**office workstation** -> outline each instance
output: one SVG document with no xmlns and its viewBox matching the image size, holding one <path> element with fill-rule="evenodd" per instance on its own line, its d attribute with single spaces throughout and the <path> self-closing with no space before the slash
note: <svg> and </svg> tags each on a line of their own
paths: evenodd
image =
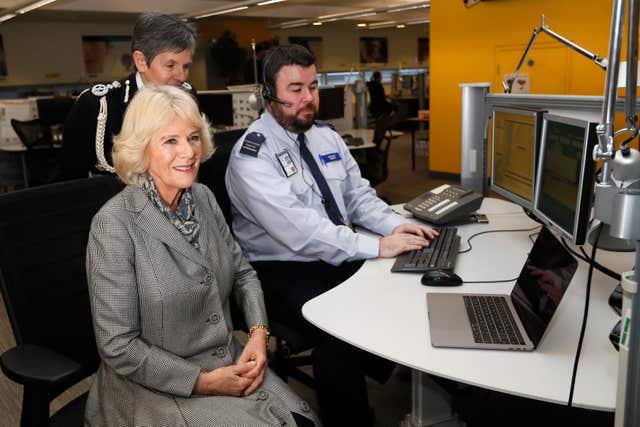
<svg viewBox="0 0 640 427">
<path fill-rule="evenodd" d="M 501 94 L 503 77 L 514 70 L 534 26 L 538 26 L 541 13 L 557 28 L 606 57 L 612 1 L 585 11 L 589 32 L 569 19 L 569 7 L 546 0 L 533 6 L 519 0 L 503 2 L 412 2 L 406 11 L 389 11 L 408 3 L 338 5 L 327 2 L 312 11 L 288 1 L 227 12 L 229 5 L 183 5 L 172 12 L 191 20 L 197 29 L 199 39 L 188 81 L 196 90 L 197 103 L 221 142 L 229 134 L 239 138 L 264 110 L 256 101 L 262 92 L 260 48 L 254 44 L 279 38 L 280 44 L 301 39 L 318 57 L 318 120 L 332 123 L 355 159 L 366 159 L 365 151 L 379 149 L 378 126 L 385 122 L 367 111 L 370 100 L 366 85 L 378 69 L 394 114 L 382 134 L 389 169 L 382 181 L 368 180 L 407 221 L 436 227 L 457 226 L 457 256 L 446 269 L 464 282 L 485 281 L 448 288 L 423 285 L 423 272 L 391 272 L 398 259 L 368 259 L 350 279 L 305 304 L 302 314 L 311 324 L 347 343 L 400 365 L 386 385 L 368 383 L 375 426 L 486 425 L 517 425 L 504 414 L 518 412 L 518 396 L 530 402 L 522 416 L 551 425 L 614 425 L 618 387 L 618 353 L 608 337 L 620 316 L 607 302 L 619 281 L 597 268 L 590 274 L 588 261 L 599 217 L 593 212 L 596 174 L 602 163 L 588 162 L 598 142 L 595 130 L 602 117 L 604 72 L 554 41 L 540 39 L 521 73 L 526 75 L 529 93 Z M 541 339 L 527 352 L 442 347 L 433 342 L 428 294 L 511 294 L 542 227 L 570 248 L 577 265 Z M 100 21 L 87 12 L 79 22 L 65 24 L 61 50 L 64 63 L 39 71 L 25 60 L 23 81 L 14 67 L 20 62 L 15 40 L 45 21 L 41 34 L 58 25 L 56 15 L 75 13 L 56 1 L 29 20 L 10 19 L 0 25 L 9 68 L 3 86 L 55 85 L 82 80 L 85 88 L 125 76 L 118 67 L 88 74 L 80 47 L 71 52 L 71 41 L 90 34 L 129 34 L 137 10 L 117 11 Z M 488 80 L 490 89 L 481 95 L 480 129 L 472 132 L 482 145 L 465 147 L 460 83 Z M 28 99 L 30 110 L 17 120 L 39 119 L 51 130 L 51 149 L 59 151 L 60 113 L 50 97 Z M 13 181 L 2 186 L 6 192 L 40 184 L 12 152 L 10 157 L 1 157 L 0 176 L 10 170 Z M 634 254 L 597 250 L 597 263 L 618 275 L 634 268 Z M 4 376 L 0 386 L 7 390 L 10 426 L 20 423 L 20 389 Z M 491 393 L 502 394 L 507 409 L 478 400 L 454 414 L 449 409 L 465 393 L 468 400 Z M 454 219 L 446 216 L 453 209 L 445 199 L 470 196 L 469 189 L 482 196 L 469 202 L 465 214 Z M 318 411 L 314 389 L 290 379 L 289 384 Z M 238 49 L 220 54 L 224 29 L 233 31 Z M 0 131 L 0 152 L 25 147 L 16 137 L 8 144 L 4 124 Z M 589 315 L 584 338 L 580 338 L 587 281 L 591 282 Z M 240 49 L 244 51 L 244 62 L 229 74 L 226 69 Z M 558 99 L 549 104 L 546 95 L 586 96 L 588 100 Z M 473 189 L 463 178 L 475 177 L 484 169 L 481 186 Z M 6 343 L 2 352 L 13 346 L 9 323 L 5 316 Z M 66 405 L 69 394 L 53 403 L 54 410 Z M 576 349 L 581 341 L 582 349 L 575 373 Z M 564 409 L 544 413 L 545 404 Z M 619 99 L 617 129 L 624 109 Z M 367 161 L 358 162 L 364 176 Z M 375 50 L 384 38 L 385 51 Z"/>
</svg>

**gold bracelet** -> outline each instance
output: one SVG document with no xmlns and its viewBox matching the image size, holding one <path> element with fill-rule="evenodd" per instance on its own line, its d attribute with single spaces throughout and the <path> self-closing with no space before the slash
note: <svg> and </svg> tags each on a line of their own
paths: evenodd
<svg viewBox="0 0 640 427">
<path fill-rule="evenodd" d="M 254 331 L 258 329 L 262 329 L 265 330 L 267 338 L 270 336 L 269 330 L 267 326 L 263 324 L 258 324 L 251 327 L 248 333 L 248 336 L 250 339 Z"/>
<path fill-rule="evenodd" d="M 262 329 L 265 330 L 266 334 L 266 348 L 268 352 L 270 334 L 269 330 L 267 326 L 263 324 L 258 324 L 253 326 L 249 329 L 248 336 L 249 340 L 251 338 L 254 331 L 258 329 Z"/>
</svg>

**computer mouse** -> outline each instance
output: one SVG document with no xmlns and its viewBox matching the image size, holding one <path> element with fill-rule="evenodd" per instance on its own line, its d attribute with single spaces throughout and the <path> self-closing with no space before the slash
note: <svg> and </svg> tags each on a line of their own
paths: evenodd
<svg viewBox="0 0 640 427">
<path fill-rule="evenodd" d="M 426 286 L 457 286 L 462 285 L 463 281 L 459 276 L 452 272 L 445 270 L 434 270 L 426 272 L 422 277 L 421 283 Z"/>
</svg>

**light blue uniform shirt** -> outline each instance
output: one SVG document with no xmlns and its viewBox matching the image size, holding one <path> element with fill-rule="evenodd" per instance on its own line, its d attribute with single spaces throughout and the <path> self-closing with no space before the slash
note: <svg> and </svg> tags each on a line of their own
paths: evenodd
<svg viewBox="0 0 640 427">
<path fill-rule="evenodd" d="M 378 257 L 379 239 L 354 232 L 350 226 L 354 224 L 382 235 L 389 235 L 395 227 L 408 221 L 393 212 L 389 206 L 377 197 L 367 180 L 362 178 L 357 164 L 340 136 L 328 126 L 314 126 L 305 133 L 307 145 L 327 181 L 346 225 L 336 226 L 330 220 L 322 203 L 321 193 L 307 165 L 301 161 L 297 134 L 287 131 L 277 123 L 270 113 L 265 112 L 249 128 L 233 149 L 226 173 L 226 185 L 232 205 L 233 225 L 235 236 L 249 260 L 314 261 L 320 260 L 336 265 L 345 261 Z M 265 137 L 256 156 L 254 143 L 250 143 L 242 150 L 245 138 L 251 133 L 259 139 Z M 286 167 L 289 159 L 293 165 Z"/>
</svg>

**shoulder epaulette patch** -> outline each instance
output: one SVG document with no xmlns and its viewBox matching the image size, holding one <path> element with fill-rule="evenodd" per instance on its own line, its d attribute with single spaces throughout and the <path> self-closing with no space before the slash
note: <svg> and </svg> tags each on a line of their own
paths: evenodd
<svg viewBox="0 0 640 427">
<path fill-rule="evenodd" d="M 241 146 L 240 153 L 252 156 L 257 157 L 262 144 L 266 140 L 265 136 L 261 133 L 257 132 L 249 132 L 245 137 Z"/>
<path fill-rule="evenodd" d="M 319 127 L 328 127 L 334 131 L 335 131 L 335 126 L 330 122 L 319 120 L 315 120 L 314 124 Z"/>
<path fill-rule="evenodd" d="M 98 84 L 94 85 L 91 89 L 92 94 L 99 97 L 104 96 L 111 90 L 115 88 L 119 88 L 122 84 L 118 81 L 113 81 L 112 83 L 106 84 Z"/>
</svg>

